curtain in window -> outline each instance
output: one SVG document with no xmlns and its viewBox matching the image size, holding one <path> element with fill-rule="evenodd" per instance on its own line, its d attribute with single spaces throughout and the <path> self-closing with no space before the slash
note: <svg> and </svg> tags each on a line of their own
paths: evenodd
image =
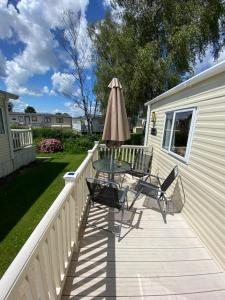
<svg viewBox="0 0 225 300">
<path fill-rule="evenodd" d="M 183 157 L 185 157 L 187 145 L 188 143 L 189 132 L 192 118 L 192 111 L 188 111 L 184 112 L 177 112 L 175 115 L 174 125 L 171 146 L 170 150 L 175 153 Z"/>
</svg>

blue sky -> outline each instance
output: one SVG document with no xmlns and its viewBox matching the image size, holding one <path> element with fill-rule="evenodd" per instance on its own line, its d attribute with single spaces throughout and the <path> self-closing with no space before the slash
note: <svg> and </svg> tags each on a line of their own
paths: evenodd
<svg viewBox="0 0 225 300">
<path fill-rule="evenodd" d="M 65 65 L 70 69 L 70 63 L 60 51 L 57 44 L 54 40 L 52 32 L 61 26 L 59 22 L 59 16 L 63 10 L 73 10 L 74 13 L 81 12 L 82 18 L 81 28 L 79 33 L 81 47 L 85 45 L 91 50 L 91 45 L 90 41 L 86 40 L 86 29 L 88 23 L 104 18 L 105 10 L 109 8 L 109 0 L 19 0 L 0 0 L 0 89 L 12 92 L 20 96 L 20 99 L 14 102 L 14 111 L 23 111 L 26 105 L 34 106 L 38 112 L 66 112 L 74 116 L 82 115 L 82 111 L 73 104 L 70 100 L 60 96 L 58 92 L 63 91 L 64 85 L 73 80 L 66 74 Z M 209 49 L 203 62 L 198 62 L 195 69 L 195 73 L 202 71 L 216 63 L 213 60 Z M 90 73 L 89 80 L 89 86 L 91 87 L 94 81 L 94 76 Z M 222 52 L 218 62 L 225 59 L 225 52 Z M 88 62 L 86 67 L 90 69 L 91 62 Z"/>
</svg>

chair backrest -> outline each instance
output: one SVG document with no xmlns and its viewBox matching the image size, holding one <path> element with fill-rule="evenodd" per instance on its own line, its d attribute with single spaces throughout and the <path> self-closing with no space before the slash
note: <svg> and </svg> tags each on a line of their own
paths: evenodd
<svg viewBox="0 0 225 300">
<path fill-rule="evenodd" d="M 112 207 L 120 209 L 121 207 L 119 198 L 121 193 L 120 193 L 118 185 L 115 183 L 97 179 L 93 178 L 86 178 L 86 182 L 89 190 L 89 196 L 91 201 L 92 199 L 92 202 L 96 202 L 105 205 L 109 207 Z"/>
<path fill-rule="evenodd" d="M 176 178 L 178 175 L 178 166 L 175 166 L 173 170 L 172 170 L 168 176 L 164 181 L 161 186 L 162 191 L 166 191 L 170 186 Z"/>
<path fill-rule="evenodd" d="M 151 165 L 152 159 L 152 154 L 148 153 L 138 153 L 135 158 L 133 168 L 134 170 L 139 171 L 146 173 L 148 173 Z"/>
<path fill-rule="evenodd" d="M 113 182 L 109 182 L 107 181 L 94 178 L 88 177 L 86 180 L 87 186 L 91 197 L 93 197 L 100 192 L 104 188 L 109 188 L 114 190 L 118 190 L 118 186 L 117 184 Z"/>
</svg>

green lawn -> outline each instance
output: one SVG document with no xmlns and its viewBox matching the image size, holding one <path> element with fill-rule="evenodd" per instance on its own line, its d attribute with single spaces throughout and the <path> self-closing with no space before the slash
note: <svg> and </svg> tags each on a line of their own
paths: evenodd
<svg viewBox="0 0 225 300">
<path fill-rule="evenodd" d="M 50 160 L 39 159 L 38 161 L 27 167 L 20 170 L 4 179 L 0 180 L 0 206 L 2 211 L 0 221 L 0 277 L 2 275 L 32 232 L 47 210 L 53 202 L 63 187 L 64 185 L 63 175 L 68 171 L 75 170 L 80 165 L 86 154 L 74 154 L 56 153 L 54 154 L 39 154 L 39 156 L 51 156 Z"/>
</svg>

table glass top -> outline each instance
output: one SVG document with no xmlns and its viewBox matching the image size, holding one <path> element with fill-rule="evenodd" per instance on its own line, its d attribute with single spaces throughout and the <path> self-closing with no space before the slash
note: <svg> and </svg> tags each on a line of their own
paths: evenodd
<svg viewBox="0 0 225 300">
<path fill-rule="evenodd" d="M 105 159 L 101 159 L 93 162 L 93 166 L 95 170 L 100 171 L 106 173 L 124 173 L 130 170 L 131 169 L 131 165 L 128 162 L 115 160 Z"/>
</svg>

